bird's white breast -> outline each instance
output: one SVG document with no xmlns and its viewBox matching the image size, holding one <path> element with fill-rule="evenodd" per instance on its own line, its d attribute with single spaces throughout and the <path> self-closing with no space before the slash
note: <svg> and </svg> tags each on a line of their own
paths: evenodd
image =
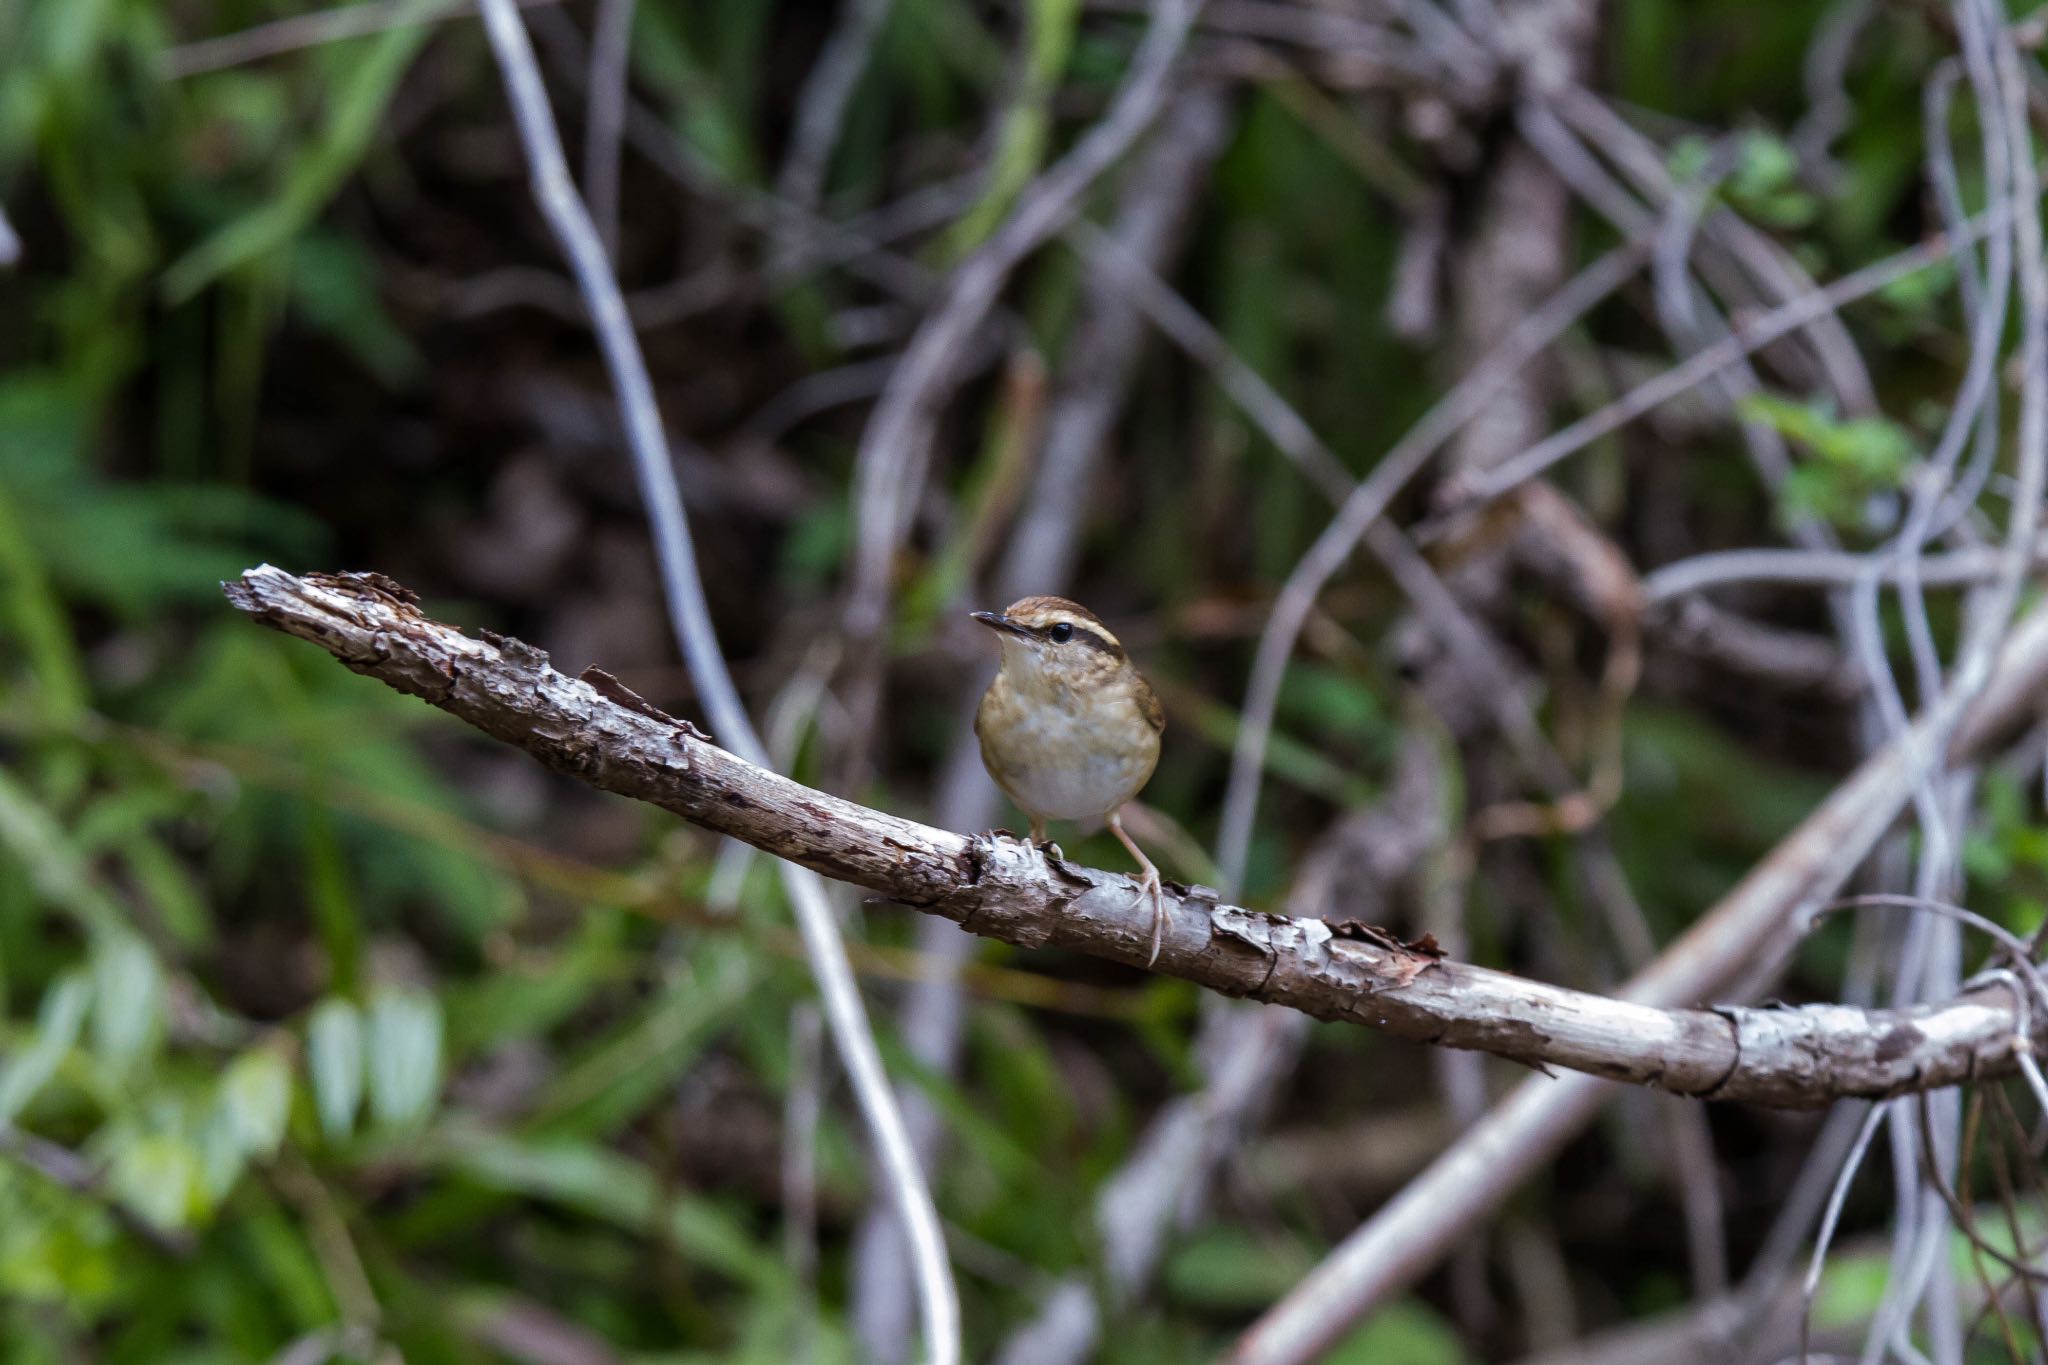
<svg viewBox="0 0 2048 1365">
<path fill-rule="evenodd" d="M 1000 723 L 982 725 L 982 744 L 992 773 L 1021 809 L 1034 817 L 1068 821 L 1101 818 L 1135 796 L 1149 779 L 1158 757 L 1157 737 L 1126 695 L 1084 699 L 1069 692 L 1060 698 L 1038 697 L 1026 702 L 999 684 L 988 703 L 1000 712 Z"/>
</svg>

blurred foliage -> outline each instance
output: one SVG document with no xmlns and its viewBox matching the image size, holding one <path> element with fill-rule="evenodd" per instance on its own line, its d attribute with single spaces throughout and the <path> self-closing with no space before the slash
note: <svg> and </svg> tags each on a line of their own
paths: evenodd
<svg viewBox="0 0 2048 1365">
<path fill-rule="evenodd" d="M 1811 457 L 1791 471 L 1780 490 L 1781 514 L 1788 523 L 1817 519 L 1843 529 L 1876 532 L 1892 529 L 1893 514 L 1874 504 L 1880 496 L 1894 494 L 1916 455 L 1910 436 L 1897 424 L 1882 418 L 1841 419 L 1815 403 L 1799 404 L 1769 395 L 1754 395 L 1740 404 L 1741 415 L 1771 427 L 1809 453 Z"/>
<path fill-rule="evenodd" d="M 400 26 L 172 79 L 176 45 L 305 11 L 291 0 L 29 0 L 0 7 L 0 197 L 27 253 L 0 289 L 0 1363 L 260 1361 L 307 1342 L 353 1360 L 518 1359 L 521 1339 L 597 1340 L 634 1362 L 849 1360 L 847 1232 L 867 1193 L 859 1125 L 830 1077 L 814 1161 L 820 1213 L 816 1277 L 789 1248 L 779 1171 L 782 1110 L 802 1072 L 789 1019 L 810 991 L 771 877 L 666 818 L 556 784 L 427 710 L 226 613 L 214 585 L 252 562 L 383 568 L 435 593 L 435 610 L 584 647 L 685 710 L 585 331 L 542 310 L 476 304 L 493 271 L 555 267 L 530 209 L 491 62 L 473 22 Z M 1255 70 L 1174 280 L 1242 358 L 1294 400 L 1354 472 L 1367 471 L 1456 371 L 1441 346 L 1400 340 L 1381 321 L 1416 196 L 1470 185 L 1365 100 Z M 1070 961 L 990 949 L 976 971 L 962 1080 L 921 1072 L 883 1027 L 893 1071 L 931 1100 L 953 1148 L 940 1177 L 977 1358 L 1031 1311 L 1050 1276 L 1103 1273 L 1090 1209 L 1160 1099 L 1191 1081 L 1195 991 Z M 828 777 L 836 715 L 777 696 L 810 642 L 853 533 L 846 490 L 859 413 L 808 411 L 762 452 L 745 422 L 807 374 L 874 358 L 859 329 L 898 307 L 853 270 L 751 285 L 648 338 L 673 424 L 711 453 L 685 469 L 734 655 L 805 777 Z M 1079 594 L 1117 617 L 1171 704 L 1171 743 L 1147 800 L 1207 841 L 1260 605 L 1322 526 L 1327 506 L 1214 386 L 1155 355 L 1143 367 L 1088 534 Z M 1822 179 L 1793 152 L 1803 62 L 1822 1 L 1617 0 L 1600 57 L 1602 87 L 1674 126 L 1740 129 L 1715 197 L 1829 273 L 1901 246 L 1920 230 L 1918 86 L 1946 47 L 1921 19 L 1888 11 L 1849 74 L 1856 116 Z M 849 218 L 947 175 L 976 175 L 963 208 L 905 252 L 940 269 L 985 239 L 1120 78 L 1135 28 L 1070 0 L 1007 7 L 897 0 L 838 136 L 827 205 Z M 630 159 L 624 271 L 639 289 L 723 253 L 759 259 L 744 213 L 772 183 L 795 94 L 835 12 L 824 6 L 639 0 L 632 79 L 699 183 L 686 193 Z M 1779 704 L 1714 678 L 1628 708 L 1614 846 L 1659 935 L 1676 933 L 1824 792 L 1844 748 L 1833 702 Z M 1756 487 L 1729 431 L 1694 434 L 1664 473 L 1698 513 L 1693 547 L 1759 542 L 1791 518 L 1877 535 L 1958 352 L 1950 274 L 1928 271 L 1856 310 L 1895 420 L 1840 417 L 1799 392 L 1759 396 L 1743 412 L 1788 437 L 1799 462 L 1776 497 Z M 1048 251 L 1014 291 L 1040 396 L 1025 375 L 949 436 L 941 524 L 904 566 L 897 735 L 867 796 L 914 811 L 954 733 L 938 686 L 963 670 L 947 634 L 1013 504 L 1030 430 L 1087 300 L 1074 260 Z M 1270 905 L 1316 830 L 1381 791 L 1403 729 L 1392 588 L 1362 568 L 1338 583 L 1283 693 L 1249 884 Z M 1304 1173 L 1288 1193 L 1234 1203 L 1175 1246 L 1158 1302 L 1120 1324 L 1113 1359 L 1170 1362 L 1208 1355 L 1342 1236 L 1352 1211 Z M 1560 838 L 1471 895 L 1475 957 L 1587 982 L 1613 975 Z M 1352 1029 L 1317 1031 L 1318 1077 L 1282 1103 L 1283 1123 L 1338 1127 L 1371 1110 L 1432 1110 L 1429 1059 Z M 2048 848 L 2031 794 L 2000 776 L 1967 857 L 1987 914 L 2030 931 L 2048 902 Z M 1484 1358 L 1435 1285 L 1365 1325 L 1332 1359 L 1448 1363 Z M 1683 1251 L 1660 1231 L 1611 1242 L 1571 1272 L 1639 1305 L 1683 1278 Z M 1648 335 L 1618 303 L 1567 341 L 1589 393 L 1611 383 Z M 875 911 L 860 960 L 878 997 L 916 971 L 906 919 Z M 575 5 L 530 13 L 572 132 L 575 69 L 560 40 L 589 17 Z M 1769 1218 L 1784 1177 L 1777 1150 L 1730 1182 L 1730 1215 L 1745 1232 Z M 489 546 L 550 522 L 518 500 L 537 467 L 569 549 Z M 1827 1281 L 1822 1316 L 1870 1311 L 1858 1261 Z M 1710 140 L 1682 132 L 1666 150 L 1681 181 L 1720 165 Z M 1590 506 L 1616 475 L 1618 443 L 1565 477 Z M 1622 1197 L 1673 1221 L 1656 1173 L 1630 1167 Z M 1574 1219 L 1570 1167 L 1519 1212 Z M 1072 834 L 1073 856 L 1121 867 L 1111 840 Z M 1615 518 L 1632 551 L 1672 540 Z M 1586 719 L 1560 684 L 1545 719 Z"/>
</svg>

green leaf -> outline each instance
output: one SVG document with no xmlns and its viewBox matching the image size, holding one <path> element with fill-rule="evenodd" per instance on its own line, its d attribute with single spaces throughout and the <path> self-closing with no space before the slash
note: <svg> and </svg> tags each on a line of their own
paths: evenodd
<svg viewBox="0 0 2048 1365">
<path fill-rule="evenodd" d="M 981 244 L 1005 221 L 1019 193 L 1044 164 L 1052 129 L 1052 97 L 1073 53 L 1080 9 L 1077 0 L 1030 0 L 1025 7 L 1027 24 L 1025 73 L 1017 95 L 1000 122 L 982 194 L 947 233 L 945 248 L 949 255 L 963 255 Z"/>
<path fill-rule="evenodd" d="M 67 1315 L 97 1311 L 120 1281 L 123 1249 L 120 1235 L 109 1213 L 87 1199 L 54 1189 L 45 1180 L 0 1162 L 0 1303 L 19 1305 L 30 1301 L 64 1307 Z M 4 1357 L 11 1362 L 17 1359 L 62 1359 L 61 1351 L 48 1356 Z"/>
<path fill-rule="evenodd" d="M 1880 1251 L 1833 1256 L 1829 1258 L 1814 1298 L 1812 1321 L 1816 1327 L 1834 1329 L 1857 1327 L 1869 1321 L 1891 1285 L 1889 1258 Z"/>
<path fill-rule="evenodd" d="M 26 871 L 37 894 L 72 913 L 84 926 L 110 939 L 127 934 L 121 910 L 90 877 L 58 818 L 27 787 L 15 781 L 5 768 L 0 766 L 0 850 L 12 855 Z"/>
<path fill-rule="evenodd" d="M 292 301 L 308 322 L 345 346 L 355 359 L 387 385 L 394 388 L 420 373 L 425 363 L 418 350 L 384 311 L 379 297 L 376 261 L 359 241 L 336 232 L 309 233 L 293 251 L 290 284 Z"/>
<path fill-rule="evenodd" d="M 97 417 L 112 400 L 97 388 L 46 369 L 25 369 L 0 382 L 0 622 L 20 631 L 43 686 L 82 699 L 82 683 L 57 597 L 79 599 L 140 620 L 164 602 L 215 597 L 219 580 L 246 566 L 251 553 L 280 554 L 314 548 L 322 533 L 318 520 L 305 512 L 228 485 L 156 481 L 147 484 L 111 481 L 96 474 L 87 450 Z"/>
<path fill-rule="evenodd" d="M 1279 709 L 1286 722 L 1314 728 L 1324 734 L 1348 740 L 1384 744 L 1392 737 L 1392 728 L 1384 701 L 1367 682 L 1338 670 L 1306 661 L 1291 668 L 1283 682 Z"/>
<path fill-rule="evenodd" d="M 393 1127 L 415 1127 L 431 1113 L 439 1093 L 443 1023 L 439 1003 L 430 993 L 416 988 L 396 987 L 376 990 L 370 1001 L 368 1024 L 368 1084 L 372 1110 L 380 1122 Z"/>
<path fill-rule="evenodd" d="M 144 1219 L 160 1227 L 173 1229 L 187 1226 L 205 1213 L 209 1203 L 206 1196 L 207 1174 L 201 1152 L 181 1137 L 169 1133 L 150 1132 L 131 1134 L 117 1143 L 107 1179 L 114 1194 Z"/>
<path fill-rule="evenodd" d="M 251 1156 L 270 1156 L 282 1141 L 290 1111 L 291 1079 L 289 1067 L 273 1048 L 264 1047 L 245 1052 L 230 1065 L 220 1084 L 219 1103 L 241 1152 Z"/>
<path fill-rule="evenodd" d="M 217 1102 L 203 1110 L 188 1128 L 200 1166 L 200 1187 L 204 1194 L 206 1208 L 215 1206 L 227 1197 L 241 1177 L 248 1156 L 235 1118 L 223 1103 Z"/>
<path fill-rule="evenodd" d="M 798 509 L 780 544 L 779 576 L 792 590 L 821 588 L 843 561 L 852 539 L 852 520 L 847 500 L 836 497 L 813 498 Z"/>
<path fill-rule="evenodd" d="M 535 1099 L 532 1124 L 554 1136 L 589 1136 L 615 1131 L 676 1084 L 744 1001 L 757 976 L 747 954 L 731 944 L 706 943 L 687 975 L 679 975 L 633 1020 L 566 1062 Z"/>
<path fill-rule="evenodd" d="M 119 931 L 102 937 L 95 946 L 92 967 L 94 985 L 93 1040 L 96 1052 L 118 1071 L 135 1063 L 161 1039 L 166 987 L 154 952 L 139 936 Z"/>
<path fill-rule="evenodd" d="M 1892 307 L 1909 312 L 1924 311 L 1946 297 L 1956 286 L 1955 266 L 1953 260 L 1941 260 L 1891 281 L 1878 291 L 1877 298 Z"/>
<path fill-rule="evenodd" d="M 1707 139 L 1696 134 L 1687 134 L 1677 138 L 1666 155 L 1666 166 L 1671 178 L 1683 184 L 1695 181 L 1705 174 L 1712 159 L 1712 147 Z"/>
<path fill-rule="evenodd" d="M 779 1255 L 761 1245 L 738 1220 L 706 1198 L 668 1193 L 648 1168 L 597 1145 L 576 1141 L 526 1141 L 480 1132 L 443 1135 L 433 1145 L 433 1155 L 482 1184 L 536 1198 L 550 1199 L 632 1230 L 660 1229 L 692 1260 L 763 1292 L 788 1293 L 788 1272 Z"/>
<path fill-rule="evenodd" d="M 81 712 L 86 704 L 86 687 L 78 652 L 43 558 L 27 537 L 36 519 L 19 515 L 5 485 L 0 483 L 0 625 L 11 626 L 30 672 L 39 685 L 42 702 L 57 717 L 69 718 Z M 78 384 L 68 384 L 54 372 L 27 369 L 0 383 L 0 448 L 9 451 L 9 466 L 40 455 L 53 460 L 70 460 L 83 445 L 87 424 Z"/>
<path fill-rule="evenodd" d="M 1381 1365 L 1385 1362 L 1399 1362 L 1403 1365 L 1463 1365 L 1473 1359 L 1453 1329 L 1436 1312 L 1414 1300 L 1401 1300 L 1380 1309 L 1366 1323 L 1324 1357 L 1326 1365 Z"/>
<path fill-rule="evenodd" d="M 1784 140 L 1766 132 L 1752 132 L 1743 139 L 1740 157 L 1729 187 L 1731 195 L 1740 200 L 1754 200 L 1781 193 L 1794 184 L 1798 168 L 1798 155 Z"/>
<path fill-rule="evenodd" d="M 1789 472 L 1780 492 L 1783 510 L 1795 520 L 1809 515 L 1849 528 L 1861 523 L 1874 495 L 1897 489 L 1917 450 L 1908 429 L 1884 417 L 1841 420 L 1822 402 L 1800 403 L 1761 393 L 1744 399 L 1738 411 L 1745 420 L 1764 423 L 1813 455 Z"/>
<path fill-rule="evenodd" d="M 12 1122 L 51 1078 L 67 1053 L 77 1042 L 91 996 L 91 986 L 81 973 L 71 973 L 60 980 L 43 997 L 33 1041 L 0 1069 L 0 1123 Z"/>
<path fill-rule="evenodd" d="M 2001 883 L 2007 880 L 2012 870 L 2012 859 L 2008 844 L 1991 834 L 1980 831 L 1971 831 L 1964 837 L 1962 862 L 1969 876 L 1979 881 Z"/>
<path fill-rule="evenodd" d="M 1220 1224 L 1205 1227 L 1177 1246 L 1164 1267 L 1163 1282 L 1170 1295 L 1180 1301 L 1218 1312 L 1254 1312 L 1271 1303 L 1293 1286 L 1313 1263 L 1303 1249 L 1289 1245 L 1276 1246 L 1271 1238 L 1258 1236 L 1242 1228 Z"/>
<path fill-rule="evenodd" d="M 165 270 L 162 283 L 165 296 L 174 303 L 185 301 L 221 276 L 289 244 L 323 208 L 361 163 L 399 80 L 426 37 L 426 28 L 412 21 L 365 41 L 362 57 L 351 63 L 331 95 L 331 117 L 312 144 L 289 160 L 290 171 L 278 195 L 213 233 Z M 410 0 L 403 20 L 418 21 L 430 13 L 438 0 Z"/>
<path fill-rule="evenodd" d="M 344 1139 L 352 1131 L 361 1102 L 364 1083 L 364 1051 L 362 1018 L 355 1006 L 346 999 L 331 996 L 313 1010 L 307 1026 L 307 1059 L 316 1108 L 324 1134 L 331 1140 Z"/>
<path fill-rule="evenodd" d="M 1761 393 L 1743 400 L 1740 410 L 1743 417 L 1768 424 L 1839 469 L 1877 485 L 1894 485 L 1911 462 L 1916 447 L 1905 427 L 1881 417 L 1840 420 L 1819 402 L 1801 404 Z"/>
</svg>

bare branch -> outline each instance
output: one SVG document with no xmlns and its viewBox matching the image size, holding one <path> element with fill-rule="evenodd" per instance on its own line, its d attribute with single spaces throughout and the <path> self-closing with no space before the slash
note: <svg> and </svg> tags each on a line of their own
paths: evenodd
<svg viewBox="0 0 2048 1365">
<path fill-rule="evenodd" d="M 636 0 L 600 0 L 594 24 L 587 89 L 584 161 L 584 190 L 591 214 L 607 252 L 616 267 L 619 251 L 619 206 L 622 144 L 630 71 L 630 43 Z"/>
<path fill-rule="evenodd" d="M 1902 582 L 1910 568 L 1906 562 L 1846 551 L 1763 548 L 1751 548 L 1707 553 L 1672 563 L 1643 576 L 1644 599 L 1651 605 L 1724 585 L 1765 583 L 1843 588 L 1871 579 L 1886 584 Z M 2005 551 L 1989 546 L 1976 546 L 1920 559 L 1909 570 L 1921 586 L 1958 587 L 1991 582 L 2002 570 Z M 2037 539 L 2033 556 L 2034 566 L 2048 565 L 2048 544 Z"/>
<path fill-rule="evenodd" d="M 819 55 L 796 103 L 789 149 L 776 183 L 779 196 L 807 214 L 816 210 L 821 200 L 832 153 L 840 136 L 846 114 L 890 10 L 890 0 L 849 0 Z"/>
<path fill-rule="evenodd" d="M 475 14 L 477 0 L 446 0 L 425 4 L 418 0 L 373 0 L 284 18 L 209 39 L 203 39 L 168 49 L 162 56 L 160 69 L 164 79 L 173 80 L 253 62 L 311 47 L 416 24 L 431 24 Z M 557 4 L 561 0 L 514 0 L 522 7 Z"/>
<path fill-rule="evenodd" d="M 1204 889 L 1173 888 L 1158 969 L 1225 994 L 1285 1005 L 1323 1019 L 1361 1023 L 1413 1041 L 1486 1051 L 1539 1067 L 1553 1065 L 1699 1097 L 1803 1107 L 1846 1096 L 1883 1097 L 2007 1073 L 2016 1067 L 2017 1018 L 2009 985 L 1973 991 L 1943 1004 L 1888 1011 L 1829 1005 L 1781 1009 L 1662 1007 L 1649 1001 L 1701 998 L 1713 989 L 1713 964 L 1751 955 L 1756 935 L 1734 950 L 1725 943 L 1762 905 L 1775 923 L 1785 909 L 1827 894 L 1845 849 L 1867 848 L 1896 813 L 1909 740 L 1876 756 L 1634 984 L 1630 999 L 1610 999 L 1435 958 L 1367 927 L 1269 915 L 1219 903 Z M 1020 947 L 1057 946 L 1141 967 L 1150 947 L 1150 917 L 1133 878 L 1068 864 L 1014 838 L 945 832 L 814 790 L 738 758 L 598 673 L 589 681 L 564 677 L 533 647 L 500 636 L 477 640 L 421 614 L 404 588 L 374 575 L 292 575 L 265 565 L 224 586 L 232 603 L 266 625 L 321 645 L 351 668 L 421 698 L 573 778 L 654 805 L 783 858 Z M 2048 673 L 2048 614 L 2025 621 L 1964 733 L 1979 737 L 2025 710 Z"/>
</svg>

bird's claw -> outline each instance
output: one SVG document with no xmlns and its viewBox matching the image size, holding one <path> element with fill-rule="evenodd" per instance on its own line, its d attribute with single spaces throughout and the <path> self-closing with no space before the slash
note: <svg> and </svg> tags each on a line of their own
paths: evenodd
<svg viewBox="0 0 2048 1365">
<path fill-rule="evenodd" d="M 1142 899 L 1150 898 L 1153 914 L 1152 931 L 1147 965 L 1148 969 L 1155 965 L 1162 945 L 1166 921 L 1166 913 L 1163 897 L 1162 881 L 1156 870 L 1149 870 L 1141 876 L 1137 892 L 1131 903 L 1133 907 Z"/>
<path fill-rule="evenodd" d="M 1050 839 L 1031 835 L 1020 834 L 1006 828 L 996 827 L 989 831 L 990 839 L 1005 838 L 1025 844 L 1039 852 L 1058 860 L 1064 860 L 1064 855 L 1059 845 Z"/>
</svg>

